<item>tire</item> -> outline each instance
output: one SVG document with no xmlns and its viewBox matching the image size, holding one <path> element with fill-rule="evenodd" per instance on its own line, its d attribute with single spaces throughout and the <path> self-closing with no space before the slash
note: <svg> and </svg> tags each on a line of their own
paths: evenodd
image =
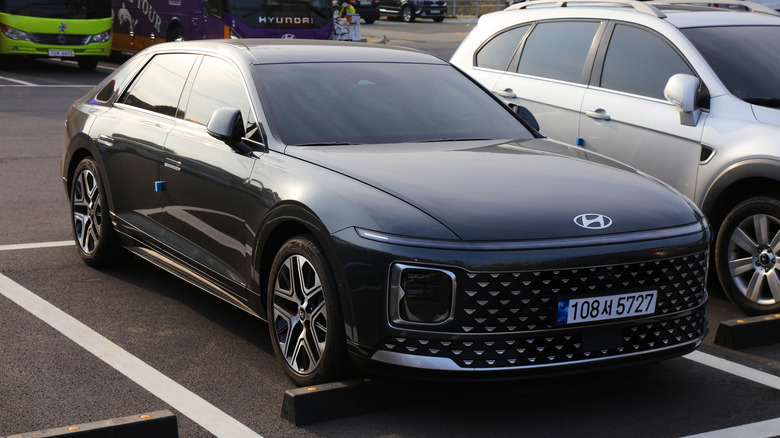
<svg viewBox="0 0 780 438">
<path fill-rule="evenodd" d="M 85 71 L 94 71 L 98 64 L 98 58 L 89 56 L 87 57 L 81 57 L 77 58 L 77 62 L 80 70 Z"/>
<path fill-rule="evenodd" d="M 402 21 L 411 23 L 415 21 L 415 15 L 414 11 L 411 6 L 407 4 L 402 7 L 401 13 Z"/>
<path fill-rule="evenodd" d="M 364 18 L 365 23 L 368 24 L 373 24 L 375 21 L 375 19 L 373 18 Z"/>
<path fill-rule="evenodd" d="M 105 192 L 99 171 L 95 162 L 92 158 L 85 158 L 80 162 L 75 171 L 70 191 L 70 201 L 73 230 L 77 249 L 83 260 L 90 266 L 101 267 L 109 266 L 124 260 L 125 252 L 120 246 L 111 222 L 108 206 L 105 200 Z"/>
<path fill-rule="evenodd" d="M 440 23 L 444 21 L 444 17 L 434 17 L 433 20 L 436 23 Z"/>
<path fill-rule="evenodd" d="M 715 258 L 718 277 L 725 292 L 729 299 L 750 315 L 760 315 L 780 312 L 780 259 L 776 258 L 780 255 L 780 198 L 773 196 L 758 196 L 747 200 L 737 205 L 725 218 L 717 236 L 715 251 Z"/>
<path fill-rule="evenodd" d="M 269 328 L 275 353 L 289 378 L 299 387 L 337 380 L 347 371 L 345 334 L 337 288 L 324 254 L 311 235 L 301 235 L 288 240 L 281 248 L 274 259 L 269 280 L 267 304 Z"/>
</svg>

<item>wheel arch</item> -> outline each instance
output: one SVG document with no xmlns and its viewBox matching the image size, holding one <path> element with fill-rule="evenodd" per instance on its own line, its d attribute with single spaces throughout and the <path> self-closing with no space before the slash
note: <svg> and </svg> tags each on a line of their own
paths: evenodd
<svg viewBox="0 0 780 438">
<path fill-rule="evenodd" d="M 732 165 L 717 176 L 712 184 L 705 194 L 701 206 L 702 211 L 709 219 L 717 233 L 726 215 L 740 202 L 748 198 L 764 194 L 780 194 L 780 162 L 769 159 L 756 159 L 742 162 Z"/>
<path fill-rule="evenodd" d="M 267 216 L 258 233 L 253 256 L 253 288 L 260 308 L 263 312 L 258 312 L 265 316 L 267 310 L 266 305 L 268 293 L 267 286 L 269 280 L 274 259 L 284 243 L 291 238 L 299 235 L 310 234 L 325 253 L 337 286 L 345 327 L 347 338 L 351 339 L 349 327 L 354 325 L 353 309 L 349 302 L 345 288 L 347 284 L 343 271 L 338 268 L 342 265 L 328 230 L 316 214 L 304 205 L 291 202 L 275 207 Z"/>
</svg>

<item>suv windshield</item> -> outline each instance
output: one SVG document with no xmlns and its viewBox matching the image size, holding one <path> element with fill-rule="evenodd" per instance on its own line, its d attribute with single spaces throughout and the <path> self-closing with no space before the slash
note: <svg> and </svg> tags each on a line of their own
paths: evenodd
<svg viewBox="0 0 780 438">
<path fill-rule="evenodd" d="M 533 137 L 511 112 L 497 102 L 492 96 L 449 65 L 390 63 L 308 63 L 292 65 L 255 65 L 255 76 L 264 106 L 273 109 L 275 131 L 283 142 L 289 145 L 314 145 L 365 144 L 496 139 L 527 139 Z"/>
<path fill-rule="evenodd" d="M 741 99 L 757 105 L 780 107 L 780 84 L 778 80 L 780 61 L 780 26 L 734 26 L 732 27 L 710 27 L 681 29 L 683 33 L 697 48 L 730 92 Z"/>
</svg>

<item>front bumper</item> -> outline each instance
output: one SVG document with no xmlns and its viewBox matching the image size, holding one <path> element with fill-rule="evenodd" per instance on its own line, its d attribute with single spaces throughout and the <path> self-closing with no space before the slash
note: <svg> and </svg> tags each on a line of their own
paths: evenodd
<svg viewBox="0 0 780 438">
<path fill-rule="evenodd" d="M 417 248 L 366 241 L 349 229 L 337 234 L 347 295 L 343 305 L 351 355 L 357 366 L 373 370 L 428 374 L 446 377 L 519 377 L 612 366 L 678 356 L 696 348 L 706 334 L 706 288 L 709 230 L 660 239 L 574 247 L 545 247 L 499 251 L 486 250 L 460 251 L 451 249 Z M 452 318 L 446 323 L 429 326 L 394 322 L 390 315 L 388 272 L 374 272 L 374 266 L 390 267 L 394 262 L 447 269 L 455 274 L 457 286 Z M 658 290 L 656 313 L 647 316 L 587 323 L 572 326 L 558 325 L 555 317 L 559 298 L 609 295 L 644 289 Z"/>
</svg>

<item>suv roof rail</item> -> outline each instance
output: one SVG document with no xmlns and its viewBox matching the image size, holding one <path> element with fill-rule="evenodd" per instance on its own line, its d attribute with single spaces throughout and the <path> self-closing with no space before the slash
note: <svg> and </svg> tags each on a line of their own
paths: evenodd
<svg viewBox="0 0 780 438">
<path fill-rule="evenodd" d="M 539 0 L 535 1 L 529 1 L 513 4 L 505 10 L 512 10 L 527 9 L 544 5 L 551 5 L 551 7 L 566 7 L 570 4 L 576 4 L 592 6 L 597 6 L 601 4 L 606 4 L 622 6 L 628 6 L 634 8 L 636 11 L 659 18 L 666 18 L 665 14 L 655 7 L 647 3 L 633 0 Z"/>
<path fill-rule="evenodd" d="M 711 6 L 715 8 L 714 4 L 723 5 L 732 5 L 742 7 L 751 12 L 759 13 L 778 16 L 780 13 L 764 5 L 750 1 L 740 0 L 656 0 L 644 2 L 633 0 L 538 0 L 516 3 L 505 10 L 513 10 L 528 9 L 540 6 L 547 5 L 550 7 L 565 7 L 576 4 L 580 5 L 595 6 L 602 4 L 606 4 L 620 6 L 630 6 L 638 12 L 664 19 L 666 16 L 658 7 L 675 5 L 706 6 Z"/>
<path fill-rule="evenodd" d="M 660 6 L 667 5 L 680 5 L 703 6 L 712 6 L 713 4 L 724 5 L 732 5 L 742 7 L 751 12 L 773 15 L 780 15 L 777 11 L 765 5 L 750 1 L 740 0 L 654 0 L 647 3 Z"/>
</svg>

